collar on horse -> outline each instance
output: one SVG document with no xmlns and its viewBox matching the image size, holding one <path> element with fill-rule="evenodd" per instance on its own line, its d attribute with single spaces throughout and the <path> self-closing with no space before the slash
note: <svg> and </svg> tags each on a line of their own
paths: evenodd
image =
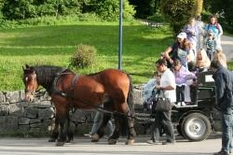
<svg viewBox="0 0 233 155">
<path fill-rule="evenodd" d="M 79 75 L 75 74 L 74 78 L 72 80 L 70 90 L 69 92 L 64 92 L 60 90 L 58 90 L 56 86 L 59 79 L 62 75 L 72 74 L 70 72 L 66 72 L 67 70 L 68 69 L 64 68 L 59 72 L 58 71 L 57 75 L 54 80 L 51 88 L 49 92 L 49 94 L 55 94 L 59 95 L 63 97 L 73 97 L 73 92 L 74 86 L 78 79 Z"/>
</svg>

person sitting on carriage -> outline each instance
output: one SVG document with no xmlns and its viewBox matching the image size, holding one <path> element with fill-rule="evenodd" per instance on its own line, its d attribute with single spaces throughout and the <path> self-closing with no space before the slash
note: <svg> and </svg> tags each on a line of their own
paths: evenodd
<svg viewBox="0 0 233 155">
<path fill-rule="evenodd" d="M 197 54 L 195 66 L 197 71 L 197 73 L 204 71 L 207 71 L 209 69 L 211 61 L 210 60 L 208 56 L 207 55 L 206 51 L 203 49 L 201 49 L 197 51 Z"/>
<path fill-rule="evenodd" d="M 173 68 L 173 72 L 175 76 L 176 88 L 176 94 L 177 102 L 177 106 L 184 106 L 188 103 L 191 103 L 190 92 L 190 85 L 192 85 L 194 80 L 196 79 L 196 78 L 195 74 L 191 72 L 186 68 L 183 66 L 182 65 L 180 60 L 179 59 L 175 59 L 174 61 Z"/>
</svg>

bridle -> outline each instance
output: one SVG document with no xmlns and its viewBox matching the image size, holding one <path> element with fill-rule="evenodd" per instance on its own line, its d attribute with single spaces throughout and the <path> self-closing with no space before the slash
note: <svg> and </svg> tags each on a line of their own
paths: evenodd
<svg viewBox="0 0 233 155">
<path fill-rule="evenodd" d="M 31 72 L 33 73 L 25 73 L 24 77 L 25 89 L 25 98 L 29 99 L 29 101 L 32 97 L 33 99 L 36 92 L 37 87 L 34 86 L 30 87 L 27 85 L 32 81 L 33 86 L 34 84 L 34 79 L 35 81 L 37 76 L 35 72 Z"/>
</svg>

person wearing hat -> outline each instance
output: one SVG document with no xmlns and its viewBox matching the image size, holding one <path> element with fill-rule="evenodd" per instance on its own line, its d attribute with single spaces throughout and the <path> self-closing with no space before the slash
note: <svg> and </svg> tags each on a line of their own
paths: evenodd
<svg viewBox="0 0 233 155">
<path fill-rule="evenodd" d="M 175 59 L 179 59 L 184 67 L 187 67 L 187 62 L 191 60 L 191 56 L 189 54 L 190 48 L 191 50 L 191 45 L 189 41 L 187 39 L 187 34 L 184 32 L 182 32 L 177 35 L 177 41 L 171 46 L 170 46 L 164 51 L 163 58 L 167 60 L 168 64 L 168 67 L 171 68 Z"/>
</svg>

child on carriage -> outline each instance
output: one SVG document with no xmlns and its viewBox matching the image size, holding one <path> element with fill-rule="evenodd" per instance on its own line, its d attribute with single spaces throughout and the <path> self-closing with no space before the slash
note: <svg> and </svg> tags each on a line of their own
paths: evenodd
<svg viewBox="0 0 233 155">
<path fill-rule="evenodd" d="M 194 81 L 196 78 L 195 74 L 189 71 L 186 67 L 182 66 L 181 61 L 179 59 L 175 59 L 174 61 L 173 68 L 173 72 L 175 76 L 176 86 L 176 90 L 177 106 L 182 106 L 186 105 L 186 104 L 191 102 L 190 93 L 190 85 L 194 84 L 193 83 L 193 79 Z"/>
</svg>

